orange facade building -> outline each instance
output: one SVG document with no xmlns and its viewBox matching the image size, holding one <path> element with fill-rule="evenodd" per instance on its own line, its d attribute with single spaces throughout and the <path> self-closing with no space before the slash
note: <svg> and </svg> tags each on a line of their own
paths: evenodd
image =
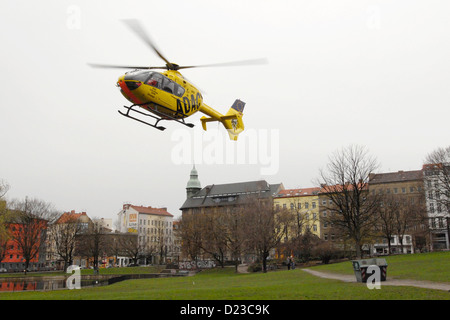
<svg viewBox="0 0 450 320">
<path fill-rule="evenodd" d="M 41 220 L 36 226 L 32 227 L 37 230 L 28 231 L 30 230 L 24 231 L 23 225 L 16 223 L 11 223 L 9 226 L 10 239 L 6 242 L 5 254 L 3 258 L 0 262 L 0 267 L 6 269 L 10 272 L 22 272 L 25 268 L 25 260 L 21 246 L 22 241 L 18 240 L 24 237 L 24 232 L 35 232 L 39 234 L 38 239 L 33 245 L 31 251 L 36 253 L 29 262 L 28 270 L 42 270 L 45 266 L 45 256 L 44 252 L 45 248 L 45 237 L 47 226 L 47 221 Z"/>
</svg>

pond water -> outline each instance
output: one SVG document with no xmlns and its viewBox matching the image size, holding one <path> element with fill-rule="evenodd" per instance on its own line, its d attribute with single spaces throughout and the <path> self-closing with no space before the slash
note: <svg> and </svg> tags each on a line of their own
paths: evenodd
<svg viewBox="0 0 450 320">
<path fill-rule="evenodd" d="M 41 290 L 50 290 L 67 289 L 67 277 L 56 276 L 54 277 L 28 277 L 26 278 L 22 277 L 0 278 L 0 292 L 30 291 Z M 162 273 L 158 274 L 138 274 L 118 275 L 100 276 L 102 275 L 92 276 L 82 276 L 80 281 L 81 287 L 98 286 L 108 285 L 120 281 L 132 279 L 141 279 L 163 277 L 187 276 L 187 274 L 167 274 Z"/>
<path fill-rule="evenodd" d="M 22 279 L 0 279 L 0 292 L 28 291 L 43 290 L 51 290 L 66 289 L 66 279 Z M 103 279 L 99 280 L 91 279 L 81 279 L 81 287 L 94 286 L 108 284 L 108 280 Z"/>
</svg>

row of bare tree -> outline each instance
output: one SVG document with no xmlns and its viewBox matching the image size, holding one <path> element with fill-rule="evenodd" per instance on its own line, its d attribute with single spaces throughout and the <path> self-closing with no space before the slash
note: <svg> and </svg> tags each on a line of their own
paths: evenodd
<svg viewBox="0 0 450 320">
<path fill-rule="evenodd" d="M 369 192 L 369 174 L 375 172 L 379 167 L 378 161 L 368 153 L 366 147 L 356 146 L 349 146 L 332 154 L 325 169 L 320 171 L 320 176 L 316 183 L 322 187 L 321 193 L 328 198 L 327 217 L 321 217 L 321 222 L 326 222 L 336 231 L 336 235 L 342 239 L 353 243 L 358 257 L 362 256 L 362 245 L 370 242 L 373 237 L 385 237 L 389 246 L 392 235 L 397 235 L 401 238 L 407 232 L 415 231 L 422 232 L 426 227 L 426 210 L 423 197 L 410 201 L 395 195 L 382 195 Z M 206 255 L 214 258 L 220 265 L 224 265 L 226 258 L 235 261 L 237 267 L 241 257 L 246 254 L 253 254 L 257 256 L 266 270 L 267 259 L 273 250 L 286 254 L 300 252 L 307 253 L 311 246 L 312 241 L 325 252 L 326 246 L 306 232 L 303 216 L 282 210 L 275 211 L 271 199 L 253 198 L 247 199 L 242 206 L 218 208 L 212 214 L 204 215 L 195 213 L 183 215 L 179 235 L 182 239 L 184 255 L 195 260 Z M 25 261 L 25 270 L 38 254 L 45 240 L 53 240 L 55 253 L 64 261 L 66 267 L 72 263 L 75 254 L 93 258 L 94 268 L 98 268 L 98 258 L 104 255 L 122 255 L 130 257 L 136 262 L 139 256 L 146 253 L 145 248 L 140 248 L 136 235 L 124 235 L 120 237 L 106 236 L 104 231 L 96 223 L 83 228 L 78 224 L 62 224 L 57 227 L 54 223 L 60 215 L 51 204 L 35 199 L 18 200 L 9 202 L 2 201 L 9 188 L 9 184 L 0 181 L 0 262 L 6 253 L 6 243 L 12 238 Z M 425 163 L 436 164 L 438 182 L 433 185 L 441 203 L 448 213 L 450 206 L 450 147 L 436 149 L 426 157 Z M 15 229 L 11 230 L 11 224 Z"/>
<path fill-rule="evenodd" d="M 429 218 L 426 205 L 426 197 L 424 187 L 415 196 L 405 196 L 401 194 L 387 194 L 372 191 L 369 185 L 369 175 L 377 171 L 379 164 L 375 157 L 371 156 L 365 147 L 359 146 L 349 146 L 336 152 L 331 155 L 326 169 L 321 171 L 319 183 L 322 187 L 322 191 L 329 199 L 331 215 L 325 219 L 337 230 L 344 239 L 350 239 L 354 243 L 357 256 L 362 257 L 361 248 L 363 244 L 372 242 L 371 240 L 377 237 L 382 237 L 386 239 L 390 252 L 390 242 L 394 234 L 398 236 L 403 251 L 403 238 L 407 232 L 423 242 L 419 245 L 424 245 L 423 240 L 429 229 Z M 434 193 L 442 195 L 440 200 L 446 210 L 446 215 L 450 217 L 450 147 L 444 148 L 439 148 L 427 155 L 424 164 L 436 164 L 438 181 L 433 184 Z"/>
<path fill-rule="evenodd" d="M 316 183 L 321 186 L 321 195 L 326 198 L 324 209 L 328 213 L 326 217 L 320 217 L 321 224 L 325 223 L 334 232 L 340 243 L 350 243 L 356 252 L 356 257 L 362 257 L 362 248 L 364 244 L 372 244 L 380 238 L 386 239 L 390 253 L 392 236 L 398 236 L 402 251 L 406 233 L 422 239 L 428 231 L 428 222 L 424 191 L 423 189 L 413 197 L 404 197 L 403 195 L 372 192 L 369 187 L 369 176 L 378 170 L 379 164 L 375 157 L 371 156 L 365 147 L 352 145 L 337 151 L 331 155 L 325 169 L 320 171 L 320 176 Z M 183 244 L 183 254 L 194 260 L 206 256 L 211 257 L 223 266 L 227 258 L 238 264 L 243 254 L 255 254 L 263 264 L 263 270 L 266 270 L 266 263 L 271 251 L 275 250 L 280 254 L 310 256 L 315 249 L 316 256 L 329 257 L 334 248 L 328 243 L 316 238 L 308 231 L 306 218 L 299 211 L 275 210 L 271 200 L 254 197 L 243 201 L 243 205 L 232 207 L 217 207 L 205 214 L 195 212 L 183 214 L 180 234 Z M 450 146 L 446 149 L 438 149 L 427 156 L 425 163 L 447 163 L 442 168 L 449 169 L 450 157 Z M 443 171 L 440 177 L 440 193 L 450 195 L 448 171 Z M 440 198 L 448 206 L 449 196 Z"/>
<path fill-rule="evenodd" d="M 233 260 L 237 269 L 243 255 L 250 254 L 256 254 L 263 265 L 263 269 L 266 270 L 266 264 L 271 250 L 281 242 L 285 232 L 280 216 L 275 216 L 271 199 L 261 199 L 248 197 L 243 205 L 231 207 L 217 207 L 206 215 L 195 212 L 183 214 L 178 235 L 182 240 L 182 255 L 194 260 L 211 257 L 223 267 L 226 260 Z"/>
<path fill-rule="evenodd" d="M 63 221 L 58 221 L 62 214 L 54 209 L 53 205 L 44 201 L 36 199 L 15 200 L 8 202 L 1 199 L 9 189 L 9 185 L 1 181 L 0 186 L 0 262 L 4 260 L 10 244 L 17 248 L 16 253 L 23 258 L 25 272 L 29 269 L 30 263 L 43 254 L 52 255 L 51 260 L 64 261 L 64 272 L 74 261 L 74 256 L 80 256 L 92 261 L 94 270 L 98 270 L 100 258 L 106 256 L 123 256 L 128 257 L 136 263 L 138 258 L 142 254 L 142 250 L 138 245 L 137 234 L 114 234 L 106 230 L 98 223 L 89 219 L 89 223 L 80 223 L 80 221 L 69 216 Z M 38 260 L 43 261 L 42 256 Z"/>
</svg>

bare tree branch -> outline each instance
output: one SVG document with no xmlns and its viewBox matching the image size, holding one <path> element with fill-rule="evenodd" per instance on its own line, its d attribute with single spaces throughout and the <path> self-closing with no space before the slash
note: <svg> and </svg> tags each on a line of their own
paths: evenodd
<svg viewBox="0 0 450 320">
<path fill-rule="evenodd" d="M 341 235 L 350 239 L 354 242 L 357 256 L 361 258 L 362 254 L 361 249 L 365 239 L 370 236 L 376 221 L 375 218 L 375 213 L 379 205 L 379 200 L 368 192 L 369 180 L 369 175 L 377 170 L 379 165 L 375 157 L 369 155 L 365 147 L 352 145 L 338 150 L 329 157 L 329 161 L 326 170 L 320 170 L 320 176 L 318 183 L 321 187 L 321 194 L 325 195 L 330 201 L 326 202 L 332 204 L 325 207 L 332 213 L 326 219 Z"/>
</svg>

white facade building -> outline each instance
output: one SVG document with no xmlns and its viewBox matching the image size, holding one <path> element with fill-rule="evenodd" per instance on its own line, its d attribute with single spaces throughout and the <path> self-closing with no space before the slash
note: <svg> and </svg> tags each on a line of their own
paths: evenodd
<svg viewBox="0 0 450 320">
<path fill-rule="evenodd" d="M 427 211 L 429 219 L 429 226 L 431 233 L 431 250 L 435 250 L 450 249 L 449 231 L 450 213 L 449 203 L 450 199 L 448 182 L 449 177 L 444 175 L 443 166 L 448 173 L 450 164 L 427 164 L 423 166 L 424 176 L 424 182 L 425 192 Z"/>
<path fill-rule="evenodd" d="M 173 226 L 173 215 L 167 212 L 167 208 L 157 208 L 124 204 L 122 209 L 118 214 L 118 222 L 119 232 L 126 233 L 138 233 L 138 245 L 142 256 L 141 263 L 145 264 L 150 263 L 164 263 L 172 261 L 172 255 L 174 243 Z"/>
<path fill-rule="evenodd" d="M 393 235 L 390 240 L 390 246 L 391 250 L 389 253 L 389 246 L 387 242 L 387 239 L 383 238 L 380 243 L 375 243 L 372 248 L 372 253 L 375 255 L 399 254 L 409 254 L 414 253 L 414 249 L 411 235 L 404 235 L 401 240 L 398 235 Z"/>
</svg>

